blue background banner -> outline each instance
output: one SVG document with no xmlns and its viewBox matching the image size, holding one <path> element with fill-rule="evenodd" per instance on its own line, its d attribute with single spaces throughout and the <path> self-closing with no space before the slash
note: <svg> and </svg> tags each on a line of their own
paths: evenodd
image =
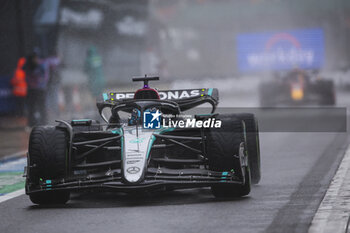
<svg viewBox="0 0 350 233">
<path fill-rule="evenodd" d="M 241 72 L 272 70 L 283 70 L 295 68 L 312 69 L 322 68 L 325 61 L 324 34 L 323 29 L 304 29 L 302 30 L 295 30 L 274 32 L 241 34 L 236 37 L 238 67 Z"/>
</svg>

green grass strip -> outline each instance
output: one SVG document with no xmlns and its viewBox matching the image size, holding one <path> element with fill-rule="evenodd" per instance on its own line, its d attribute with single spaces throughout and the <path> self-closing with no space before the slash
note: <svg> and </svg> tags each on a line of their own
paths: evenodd
<svg viewBox="0 0 350 233">
<path fill-rule="evenodd" d="M 25 180 L 22 176 L 23 172 L 0 172 L 0 195 L 4 195 L 4 194 L 16 191 L 20 189 L 24 188 L 25 184 Z"/>
</svg>

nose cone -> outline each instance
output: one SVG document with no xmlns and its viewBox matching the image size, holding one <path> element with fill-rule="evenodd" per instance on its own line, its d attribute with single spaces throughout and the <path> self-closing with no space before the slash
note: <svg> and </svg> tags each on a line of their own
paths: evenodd
<svg viewBox="0 0 350 233">
<path fill-rule="evenodd" d="M 148 159 L 148 155 L 153 142 L 153 130 L 144 130 L 140 125 L 136 130 L 136 127 L 132 126 L 124 128 L 124 134 L 123 157 L 122 155 L 123 163 L 123 177 L 126 182 L 131 183 L 135 183 L 142 182 L 147 168 Z"/>
</svg>

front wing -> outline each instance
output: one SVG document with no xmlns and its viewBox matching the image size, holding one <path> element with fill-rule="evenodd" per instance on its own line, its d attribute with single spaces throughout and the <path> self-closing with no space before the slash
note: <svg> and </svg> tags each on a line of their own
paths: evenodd
<svg viewBox="0 0 350 233">
<path fill-rule="evenodd" d="M 129 192 L 143 190 L 155 190 L 167 188 L 176 189 L 203 187 L 219 184 L 223 185 L 226 184 L 237 184 L 242 185 L 243 181 L 233 173 L 229 172 L 219 172 L 202 169 L 179 169 L 179 170 L 163 168 L 148 168 L 145 179 L 141 183 L 133 184 L 129 184 L 123 181 L 120 169 L 111 170 L 105 173 L 98 173 L 85 176 L 56 180 L 43 180 L 37 185 L 26 189 L 26 193 L 28 194 L 36 192 L 42 192 L 56 190 L 63 190 L 80 191 L 93 189 L 96 190 L 103 190 L 125 192 Z"/>
</svg>

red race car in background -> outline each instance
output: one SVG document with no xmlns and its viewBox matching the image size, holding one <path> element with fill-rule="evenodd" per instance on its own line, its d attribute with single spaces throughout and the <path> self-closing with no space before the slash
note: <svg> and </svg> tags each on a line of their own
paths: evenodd
<svg viewBox="0 0 350 233">
<path fill-rule="evenodd" d="M 281 105 L 293 106 L 304 105 L 321 105 L 332 106 L 336 104 L 334 85 L 333 81 L 322 79 L 314 72 L 309 73 L 303 70 L 295 69 L 284 75 L 275 74 L 275 79 L 272 81 L 260 83 L 259 90 L 260 105 L 263 107 L 273 107 Z"/>
</svg>

